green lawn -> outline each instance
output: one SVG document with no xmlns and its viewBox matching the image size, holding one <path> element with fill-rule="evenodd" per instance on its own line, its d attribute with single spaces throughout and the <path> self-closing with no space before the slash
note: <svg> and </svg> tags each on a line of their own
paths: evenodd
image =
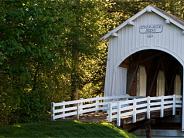
<svg viewBox="0 0 184 138">
<path fill-rule="evenodd" d="M 98 124 L 92 123 L 82 123 L 78 121 L 56 121 L 54 122 L 45 122 L 35 123 L 23 124 L 19 124 L 8 126 L 0 127 L 0 138 L 9 137 L 40 137 L 48 138 L 55 137 L 62 137 L 73 138 L 71 137 L 78 138 L 109 138 L 116 138 L 120 137 L 129 138 L 135 138 L 135 136 L 124 131 L 108 123 L 102 123 Z"/>
</svg>

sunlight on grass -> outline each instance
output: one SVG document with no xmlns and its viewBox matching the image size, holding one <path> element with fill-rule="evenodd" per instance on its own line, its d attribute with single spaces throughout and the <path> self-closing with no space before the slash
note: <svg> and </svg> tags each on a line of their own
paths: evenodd
<svg viewBox="0 0 184 138">
<path fill-rule="evenodd" d="M 12 126 L 19 128 L 22 126 L 19 124 L 16 124 Z"/>
<path fill-rule="evenodd" d="M 87 123 L 81 122 L 77 120 L 72 121 L 62 120 L 64 121 L 46 122 L 39 122 L 23 124 L 18 124 L 1 127 L 0 128 L 0 138 L 15 137 L 13 138 L 24 137 L 28 138 L 38 137 L 47 138 L 51 137 L 53 138 L 58 137 L 69 138 L 74 137 L 78 137 L 93 138 L 91 137 L 100 138 L 137 138 L 132 134 L 131 134 L 126 131 L 122 130 L 119 128 L 114 126 L 113 124 L 105 122 L 97 123 Z"/>
<path fill-rule="evenodd" d="M 110 128 L 116 131 L 121 135 L 122 135 L 126 138 L 136 138 L 136 136 L 135 136 L 132 134 L 131 134 L 124 130 L 120 129 L 116 127 L 112 124 L 107 122 L 102 122 L 101 124 Z"/>
</svg>

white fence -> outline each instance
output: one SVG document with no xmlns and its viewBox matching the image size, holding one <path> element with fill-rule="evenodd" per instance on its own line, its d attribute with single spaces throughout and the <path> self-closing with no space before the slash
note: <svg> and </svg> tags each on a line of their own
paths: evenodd
<svg viewBox="0 0 184 138">
<path fill-rule="evenodd" d="M 181 96 L 171 95 L 173 96 L 167 96 L 151 97 L 147 96 L 149 97 L 135 99 L 124 101 L 110 102 L 108 107 L 109 107 L 107 120 L 111 123 L 114 119 L 115 120 L 117 121 L 117 125 L 120 126 L 121 124 L 121 119 L 124 118 L 128 118 L 132 117 L 132 121 L 134 124 L 137 120 L 137 114 L 144 113 L 146 114 L 147 119 L 150 119 L 151 113 L 153 113 L 153 111 L 159 111 L 160 113 L 160 117 L 164 117 L 164 110 L 167 109 L 172 109 L 172 113 L 174 116 L 176 112 L 176 108 L 178 108 L 182 107 L 182 103 Z"/>
<path fill-rule="evenodd" d="M 52 112 L 52 120 L 60 119 L 62 118 L 64 119 L 66 117 L 77 116 L 78 119 L 80 115 L 91 112 L 96 112 L 101 110 L 106 111 L 108 110 L 108 103 L 110 102 L 121 101 L 129 99 L 138 98 L 136 97 L 131 97 L 127 95 L 123 95 L 125 96 L 111 97 L 99 97 L 84 99 L 77 100 L 71 101 L 69 101 L 57 103 L 52 102 L 51 104 Z"/>
<path fill-rule="evenodd" d="M 167 109 L 172 109 L 172 112 L 174 116 L 176 112 L 176 108 L 178 108 L 182 107 L 182 103 L 181 96 L 172 95 L 172 96 L 147 97 L 134 97 L 126 95 L 127 96 L 117 97 L 97 97 L 93 98 L 76 100 L 57 103 L 52 102 L 51 106 L 52 110 L 51 117 L 52 115 L 52 120 L 63 119 L 66 117 L 77 116 L 78 120 L 80 116 L 80 115 L 90 113 L 90 112 L 107 111 L 108 114 L 107 119 L 110 123 L 111 122 L 115 120 L 117 121 L 117 125 L 120 126 L 121 122 L 121 118 L 127 118 L 132 117 L 132 121 L 133 123 L 137 121 L 137 114 L 144 113 L 145 113 L 147 118 L 150 119 L 151 113 L 154 111 L 160 111 L 160 117 L 164 117 L 164 110 Z"/>
</svg>

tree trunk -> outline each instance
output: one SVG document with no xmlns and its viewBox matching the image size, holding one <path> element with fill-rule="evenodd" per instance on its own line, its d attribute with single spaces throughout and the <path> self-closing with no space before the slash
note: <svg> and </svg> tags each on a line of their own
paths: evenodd
<svg viewBox="0 0 184 138">
<path fill-rule="evenodd" d="M 73 100 L 78 99 L 78 95 L 79 81 L 79 60 L 80 50 L 79 52 L 80 43 L 79 39 L 80 35 L 80 0 L 75 0 L 74 2 L 73 9 L 74 7 L 73 11 L 75 16 L 75 22 L 73 28 L 73 32 L 78 32 L 73 35 L 72 34 L 71 43 L 72 41 L 71 46 L 72 61 L 71 78 L 71 100 Z"/>
</svg>

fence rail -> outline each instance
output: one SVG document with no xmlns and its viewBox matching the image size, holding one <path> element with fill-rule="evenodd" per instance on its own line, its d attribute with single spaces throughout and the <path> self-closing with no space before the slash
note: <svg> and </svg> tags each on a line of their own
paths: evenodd
<svg viewBox="0 0 184 138">
<path fill-rule="evenodd" d="M 111 122 L 114 120 L 116 120 L 118 126 L 120 126 L 121 122 L 121 118 L 132 118 L 132 122 L 135 123 L 137 120 L 137 114 L 144 113 L 146 114 L 147 119 L 150 119 L 151 115 L 152 112 L 153 114 L 153 111 L 159 111 L 160 113 L 160 117 L 164 117 L 164 113 L 165 109 L 171 109 L 172 111 L 172 115 L 175 115 L 176 113 L 176 108 L 178 108 L 182 107 L 182 101 L 181 99 L 182 97 L 178 95 L 171 95 L 173 96 L 168 96 L 150 97 L 140 98 L 138 99 L 134 98 L 133 100 L 121 101 L 114 102 L 110 102 L 108 106 L 108 114 L 107 119 L 110 123 Z"/>
<path fill-rule="evenodd" d="M 84 99 L 77 100 L 71 101 L 65 101 L 56 103 L 52 102 L 51 105 L 51 119 L 53 120 L 60 119 L 64 119 L 66 117 L 77 116 L 78 119 L 80 115 L 91 112 L 97 112 L 101 110 L 106 112 L 108 105 L 109 102 L 121 101 L 119 100 L 124 101 L 130 99 L 137 98 L 139 97 L 133 97 L 126 95 L 122 96 L 104 97 L 99 97 Z"/>
<path fill-rule="evenodd" d="M 107 120 L 110 122 L 116 119 L 118 127 L 121 123 L 121 118 L 125 118 L 132 117 L 132 122 L 136 122 L 137 120 L 137 114 L 142 113 L 146 113 L 146 117 L 149 119 L 153 111 L 160 111 L 160 117 L 164 117 L 164 110 L 167 109 L 172 109 L 172 112 L 174 116 L 176 112 L 176 108 L 178 108 L 182 107 L 182 105 L 181 96 L 172 95 L 172 96 L 147 97 L 132 96 L 125 95 L 123 95 L 125 96 L 111 97 L 99 97 L 69 101 L 64 102 L 66 101 L 56 103 L 52 102 L 51 105 L 51 114 L 52 120 L 63 119 L 66 117 L 77 116 L 78 120 L 80 116 L 80 115 L 85 114 L 92 112 L 104 111 L 108 113 Z"/>
</svg>

